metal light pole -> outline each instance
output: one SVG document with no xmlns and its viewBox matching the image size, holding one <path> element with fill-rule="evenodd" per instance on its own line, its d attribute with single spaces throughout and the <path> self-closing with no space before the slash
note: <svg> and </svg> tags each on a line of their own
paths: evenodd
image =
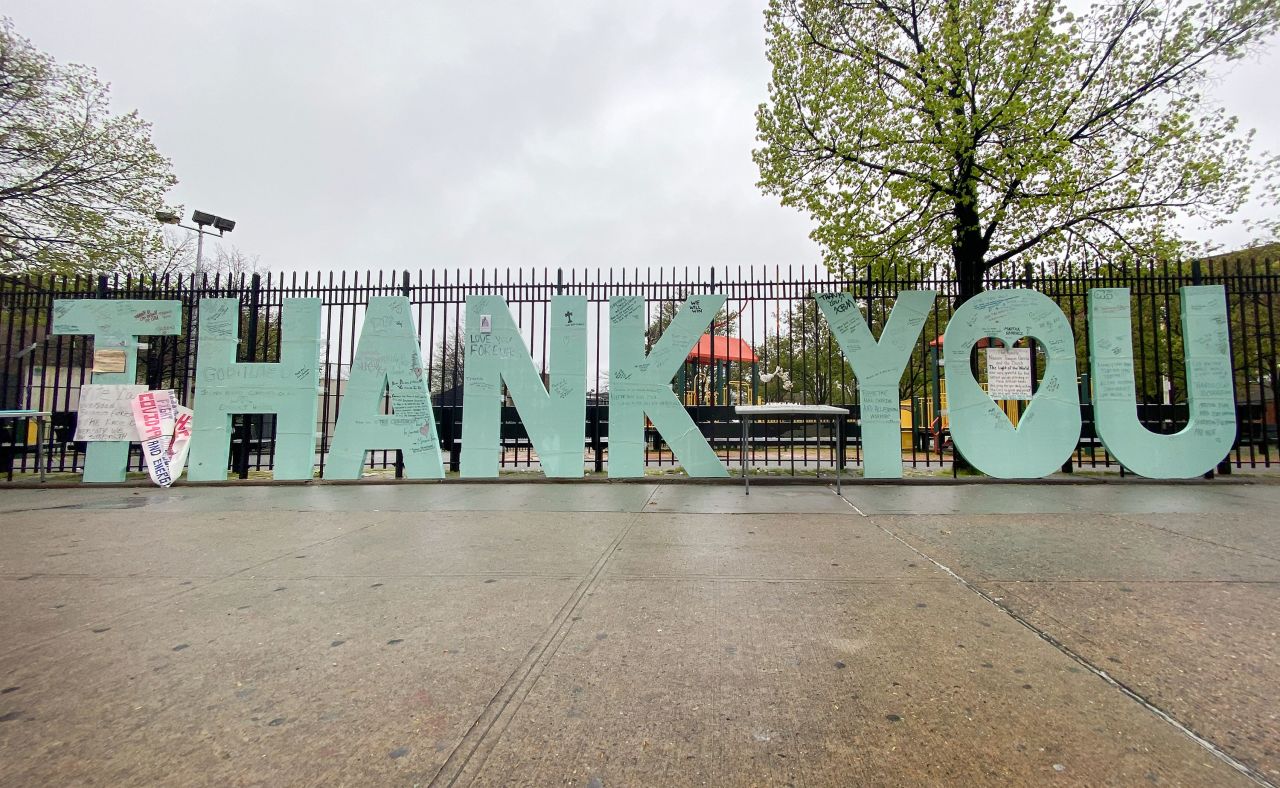
<svg viewBox="0 0 1280 788">
<path fill-rule="evenodd" d="M 193 275 L 193 279 L 199 279 L 202 272 L 202 260 L 203 238 L 205 233 L 203 229 L 197 229 L 197 253 L 196 264 Z"/>
<path fill-rule="evenodd" d="M 198 210 L 193 211 L 192 222 L 197 226 L 193 227 L 181 223 L 180 215 L 172 211 L 163 210 L 156 212 L 155 217 L 162 224 L 175 225 L 198 234 L 196 264 L 192 279 L 193 284 L 198 281 L 203 271 L 203 238 L 205 234 L 213 234 L 206 227 L 212 226 L 217 230 L 220 238 L 227 232 L 233 231 L 236 225 L 235 221 Z"/>
<path fill-rule="evenodd" d="M 197 324 L 197 315 L 199 299 L 196 294 L 197 283 L 200 283 L 200 296 L 203 296 L 203 238 L 205 234 L 213 234 L 205 228 L 211 225 L 217 230 L 220 237 L 235 228 L 236 222 L 228 219 L 197 210 L 193 212 L 192 219 L 194 227 L 182 224 L 180 216 L 172 210 L 158 210 L 155 214 L 156 220 L 163 224 L 176 226 L 197 233 L 197 252 L 196 263 L 190 282 L 191 302 L 188 311 L 188 332 L 192 331 Z M 194 381 L 193 369 L 189 368 L 189 374 L 183 377 L 190 384 Z M 191 390 L 185 392 L 184 402 L 190 402 Z M 177 339 L 173 338 L 176 347 Z"/>
</svg>

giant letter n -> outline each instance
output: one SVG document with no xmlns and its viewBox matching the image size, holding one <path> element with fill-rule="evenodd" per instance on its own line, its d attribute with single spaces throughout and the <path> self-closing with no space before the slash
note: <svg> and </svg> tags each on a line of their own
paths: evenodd
<svg viewBox="0 0 1280 788">
<path fill-rule="evenodd" d="M 199 321 L 199 346 L 193 432 L 187 478 L 192 481 L 219 481 L 227 479 L 231 414 L 276 413 L 274 475 L 275 479 L 311 479 L 315 460 L 320 348 L 321 302 L 319 298 L 284 299 L 279 363 L 236 363 L 240 316 L 239 299 L 201 299 Z"/>
<path fill-rule="evenodd" d="M 502 296 L 483 295 L 467 297 L 461 472 L 462 477 L 497 477 L 502 450 L 501 411 L 505 383 L 547 477 L 582 477 L 584 470 L 587 300 L 579 296 L 552 296 L 550 307 L 549 386 L 544 387 L 521 334 Z"/>
</svg>

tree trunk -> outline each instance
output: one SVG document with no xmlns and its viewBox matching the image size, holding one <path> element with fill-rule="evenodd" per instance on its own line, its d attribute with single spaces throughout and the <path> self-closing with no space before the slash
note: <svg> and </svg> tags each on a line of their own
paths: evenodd
<svg viewBox="0 0 1280 788">
<path fill-rule="evenodd" d="M 962 304 L 983 290 L 983 276 L 985 272 L 985 257 L 988 247 L 987 241 L 982 235 L 979 218 L 973 202 L 957 201 L 955 212 L 958 221 L 952 244 L 953 259 L 959 288 L 958 296 L 954 305 L 957 309 Z M 971 199 L 976 201 L 976 193 Z"/>
<path fill-rule="evenodd" d="M 955 310 L 983 290 L 983 278 L 985 271 L 985 256 L 988 246 L 986 239 L 982 235 L 979 217 L 975 207 L 977 203 L 976 188 L 969 190 L 968 199 L 957 199 L 955 210 L 957 225 L 953 239 L 952 248 L 958 286 L 958 293 L 954 303 Z M 955 471 L 972 470 L 972 466 L 953 448 L 953 466 Z M 978 375 L 976 353 L 971 353 L 968 362 L 976 381 Z"/>
</svg>

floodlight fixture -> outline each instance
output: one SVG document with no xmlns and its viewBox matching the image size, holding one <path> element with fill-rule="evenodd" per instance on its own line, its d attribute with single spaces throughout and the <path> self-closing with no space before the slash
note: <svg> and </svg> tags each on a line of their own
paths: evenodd
<svg viewBox="0 0 1280 788">
<path fill-rule="evenodd" d="M 236 222 L 232 220 L 199 210 L 193 211 L 191 221 L 197 226 L 193 227 L 180 223 L 180 216 L 174 211 L 167 209 L 158 209 L 154 215 L 157 221 L 166 224 L 172 224 L 197 233 L 196 263 L 192 278 L 193 282 L 198 279 L 203 269 L 203 238 L 205 234 L 213 234 L 206 228 L 211 226 L 217 230 L 220 236 L 235 229 Z"/>
</svg>

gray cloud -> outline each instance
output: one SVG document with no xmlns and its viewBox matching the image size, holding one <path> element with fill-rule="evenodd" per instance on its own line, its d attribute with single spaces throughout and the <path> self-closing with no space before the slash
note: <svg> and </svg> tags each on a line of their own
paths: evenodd
<svg viewBox="0 0 1280 788">
<path fill-rule="evenodd" d="M 760 0 L 674 0 L 621 4 L 570 0 L 553 3 L 383 3 L 372 9 L 341 2 L 222 2 L 201 8 L 132 0 L 92 3 L 63 0 L 20 0 L 7 8 L 21 32 L 60 60 L 93 64 L 112 85 L 117 109 L 136 108 L 155 125 L 155 139 L 182 179 L 173 200 L 238 220 L 231 241 L 276 271 L 427 268 L 435 266 L 688 266 L 714 264 L 813 264 L 819 259 L 804 217 L 762 196 L 754 186 L 754 107 L 764 98 L 767 79 Z M 1280 113 L 1257 93 L 1280 59 L 1270 56 L 1237 66 L 1218 86 L 1218 98 L 1260 132 L 1261 145 L 1280 151 Z"/>
</svg>

